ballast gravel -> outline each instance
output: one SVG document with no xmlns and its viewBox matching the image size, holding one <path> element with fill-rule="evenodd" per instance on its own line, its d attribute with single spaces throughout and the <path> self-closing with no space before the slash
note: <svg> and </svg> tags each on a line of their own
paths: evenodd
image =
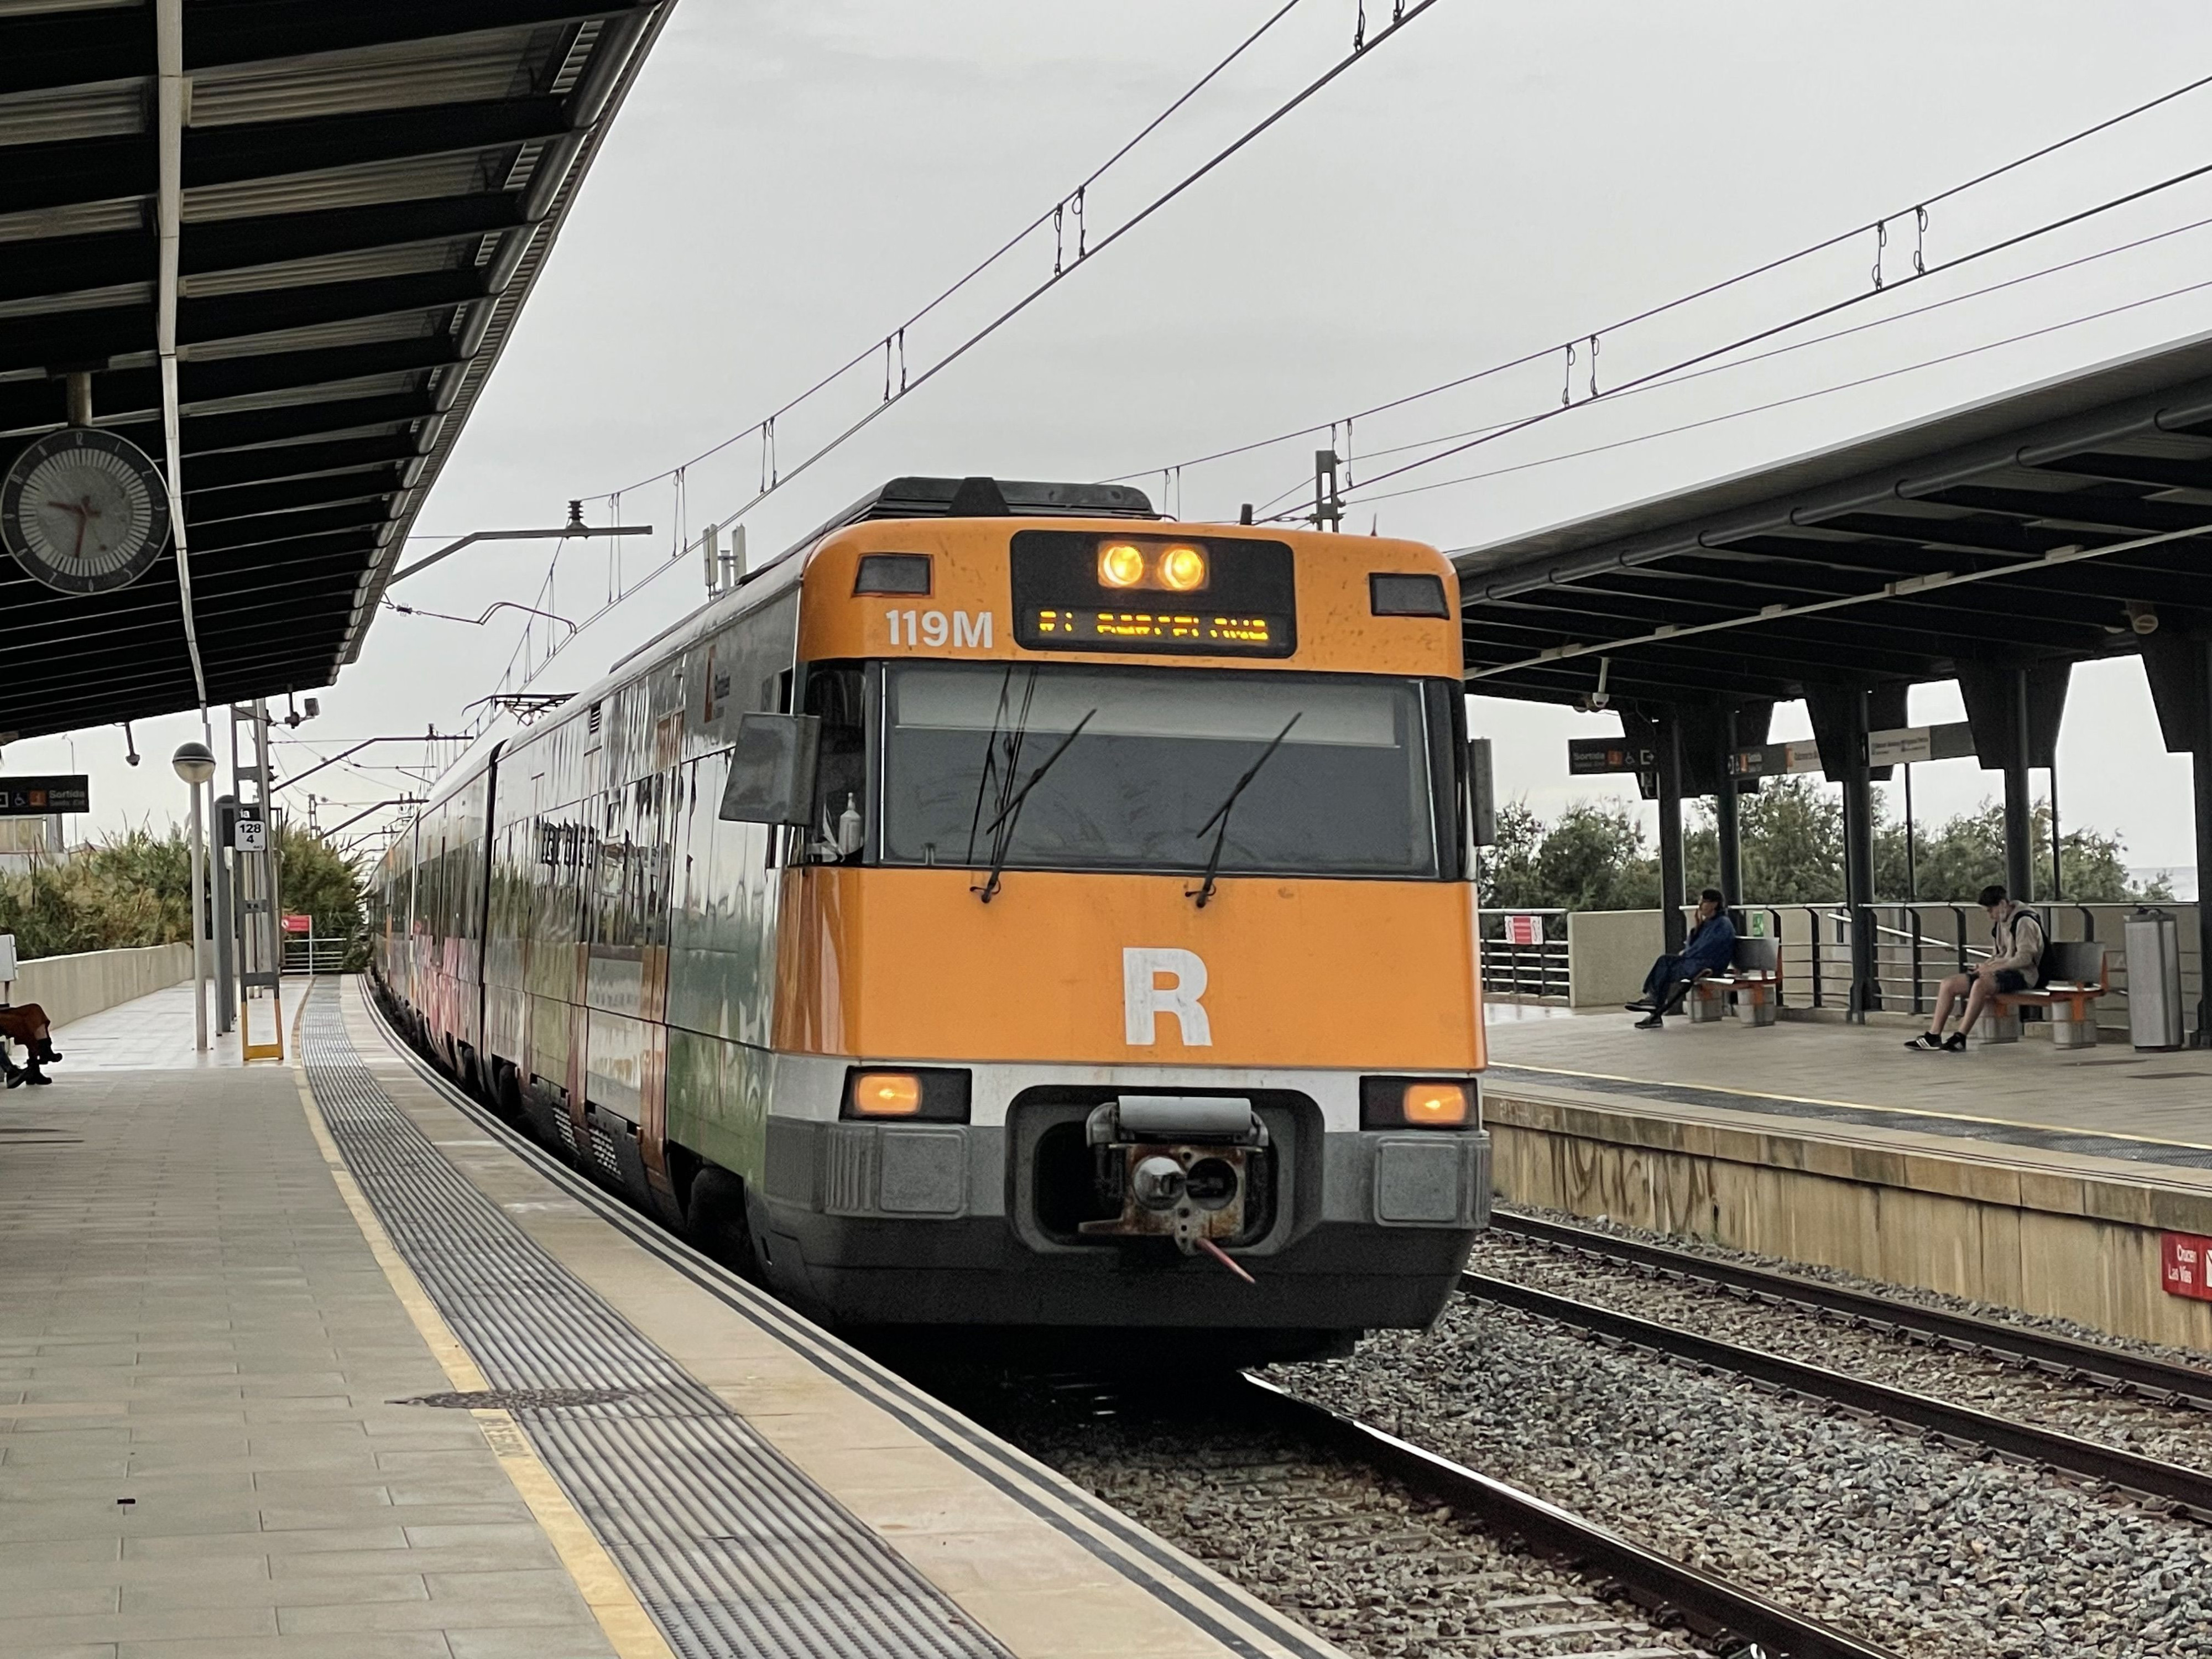
<svg viewBox="0 0 2212 1659">
<path fill-rule="evenodd" d="M 2024 1659 L 2024 1656 L 2108 1656 L 2120 1659 L 2212 1654 L 2212 1528 L 2154 1515 L 2118 1494 L 2095 1492 L 2027 1468 L 1954 1450 L 1725 1376 L 1703 1375 L 1470 1299 L 1454 1304 L 1433 1332 L 1377 1334 L 1348 1359 L 1276 1369 L 1283 1385 L 1522 1487 L 1875 1643 L 1929 1659 Z"/>
<path fill-rule="evenodd" d="M 1696 1332 L 1701 1335 L 1779 1355 L 2149 1456 L 2212 1472 L 2212 1410 L 2168 1405 L 1975 1354 L 1962 1353 L 1854 1325 L 1800 1308 L 1778 1307 L 1701 1285 L 1644 1275 L 1626 1266 L 1551 1250 L 1498 1233 L 1480 1242 L 1468 1266 L 1484 1273 Z"/>
<path fill-rule="evenodd" d="M 978 1389 L 973 1379 L 920 1378 L 978 1420 L 1085 1486 L 1152 1530 L 1359 1659 L 1670 1659 L 1713 1652 L 1681 1630 L 1654 1628 L 1637 1609 L 1550 1564 L 1513 1550 L 1483 1529 L 1359 1467 L 1236 1419 L 1233 1399 L 1215 1412 L 1187 1397 L 1175 1403 L 1115 1397 L 1089 1401 L 1035 1385 Z"/>
</svg>

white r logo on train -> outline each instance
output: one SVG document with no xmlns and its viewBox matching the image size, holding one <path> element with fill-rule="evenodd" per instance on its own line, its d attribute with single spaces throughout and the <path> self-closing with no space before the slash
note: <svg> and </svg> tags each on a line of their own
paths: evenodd
<svg viewBox="0 0 2212 1659">
<path fill-rule="evenodd" d="M 1130 1046 L 1152 1046 L 1155 1043 L 1158 1018 L 1164 1014 L 1175 1018 L 1184 1047 L 1212 1046 L 1209 1018 L 1200 1000 L 1207 987 L 1207 970 L 1202 959 L 1194 952 L 1177 948 L 1126 947 L 1122 951 L 1126 1040 Z"/>
</svg>

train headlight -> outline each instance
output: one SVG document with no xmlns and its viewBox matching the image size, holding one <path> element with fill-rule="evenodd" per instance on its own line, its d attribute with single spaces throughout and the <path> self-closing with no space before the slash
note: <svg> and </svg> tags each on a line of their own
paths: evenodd
<svg viewBox="0 0 2212 1659">
<path fill-rule="evenodd" d="M 926 1067 L 897 1070 L 856 1067 L 848 1071 L 839 1115 L 844 1119 L 964 1123 L 970 1118 L 971 1073 L 963 1069 Z"/>
<path fill-rule="evenodd" d="M 853 1079 L 848 1100 L 856 1115 L 866 1117 L 912 1117 L 920 1115 L 923 1094 L 920 1079 L 910 1073 L 872 1072 L 860 1073 Z"/>
<path fill-rule="evenodd" d="M 1180 592 L 1194 591 L 1204 584 L 1206 575 L 1206 562 L 1203 551 L 1194 546 L 1178 544 L 1167 547 L 1159 556 L 1158 571 L 1160 585 L 1169 590 Z"/>
<path fill-rule="evenodd" d="M 1110 541 L 1101 544 L 1098 559 L 1098 577 L 1102 586 L 1111 588 L 1127 588 L 1136 586 L 1143 580 L 1146 572 L 1146 561 L 1143 550 L 1134 544 L 1124 541 Z"/>
<path fill-rule="evenodd" d="M 1468 1079 L 1429 1079 L 1399 1077 L 1363 1078 L 1361 1093 L 1361 1121 L 1363 1129 L 1424 1128 L 1455 1129 L 1479 1126 L 1479 1097 L 1474 1084 Z"/>
</svg>

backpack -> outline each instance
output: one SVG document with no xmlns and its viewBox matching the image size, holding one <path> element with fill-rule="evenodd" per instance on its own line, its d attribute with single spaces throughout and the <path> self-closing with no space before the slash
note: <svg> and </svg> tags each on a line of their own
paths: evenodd
<svg viewBox="0 0 2212 1659">
<path fill-rule="evenodd" d="M 2034 989 L 2044 988 L 2050 977 L 2050 935 L 2041 914 L 2025 905 L 2018 905 L 2006 920 L 1993 931 L 2002 944 L 2004 954 L 2014 954 L 2017 949 L 2017 927 L 2022 919 L 2033 921 L 2045 945 L 2037 959 L 2033 985 Z"/>
</svg>

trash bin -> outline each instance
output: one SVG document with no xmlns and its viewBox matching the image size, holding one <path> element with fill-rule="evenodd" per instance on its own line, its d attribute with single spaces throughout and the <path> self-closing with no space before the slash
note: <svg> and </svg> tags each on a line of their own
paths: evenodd
<svg viewBox="0 0 2212 1659">
<path fill-rule="evenodd" d="M 2171 912 L 2140 908 L 2124 923 L 2131 1040 L 2136 1049 L 2178 1049 L 2184 1042 L 2184 1012 L 2181 985 L 2179 939 L 2176 916 Z"/>
</svg>

